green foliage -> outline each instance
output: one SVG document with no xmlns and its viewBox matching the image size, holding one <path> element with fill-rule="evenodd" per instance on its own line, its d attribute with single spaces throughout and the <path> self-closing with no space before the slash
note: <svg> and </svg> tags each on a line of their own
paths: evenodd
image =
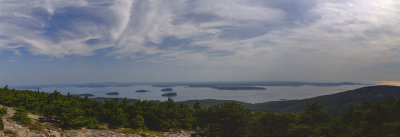
<svg viewBox="0 0 400 137">
<path fill-rule="evenodd" d="M 0 121 L 0 130 L 3 129 L 4 129 L 4 124 L 2 118 Z"/>
<path fill-rule="evenodd" d="M 147 128 L 145 124 L 144 119 L 141 115 L 136 115 L 135 118 L 131 119 L 131 125 L 132 123 L 131 127 L 139 130 L 147 130 Z"/>
<path fill-rule="evenodd" d="M 109 125 L 110 128 L 116 128 L 125 126 L 127 121 L 125 113 L 124 113 L 122 108 L 119 107 L 119 102 L 116 100 L 106 100 L 101 110 L 100 119 Z"/>
<path fill-rule="evenodd" d="M 322 105 L 321 105 L 316 102 L 315 102 L 309 105 L 308 106 L 301 115 L 301 119 L 303 123 L 310 125 L 314 125 L 313 126 L 322 124 L 331 123 L 334 117 L 327 112 L 322 109 Z"/>
<path fill-rule="evenodd" d="M 293 126 L 292 124 L 298 123 L 299 119 L 297 114 L 291 113 L 283 113 L 281 114 L 268 111 L 264 111 L 260 112 L 257 112 L 253 114 L 251 121 L 250 132 L 249 134 L 252 136 L 289 136 L 289 129 Z"/>
<path fill-rule="evenodd" d="M 332 129 L 334 122 L 334 117 L 330 114 L 323 110 L 321 105 L 316 102 L 308 105 L 308 107 L 300 115 L 292 113 L 277 113 L 266 111 L 253 113 L 252 122 L 250 128 L 250 135 L 253 136 L 329 136 L 333 135 L 333 129 Z"/>
<path fill-rule="evenodd" d="M 32 122 L 32 123 L 29 127 L 30 130 L 42 131 L 43 129 L 43 125 L 39 122 Z"/>
<path fill-rule="evenodd" d="M 7 108 L 3 106 L 4 107 L 0 108 L 0 116 L 5 116 L 3 115 L 7 114 L 7 110 L 9 110 Z"/>
<path fill-rule="evenodd" d="M 208 108 L 205 118 L 208 124 L 208 128 L 210 129 L 208 133 L 211 136 L 242 136 L 246 135 L 247 128 L 248 124 L 248 122 L 250 119 L 251 114 L 249 109 L 235 103 L 224 103 L 224 104 L 213 106 Z"/>
<path fill-rule="evenodd" d="M 400 136 L 400 98 L 396 99 L 393 97 L 388 97 L 385 101 L 381 102 L 376 102 L 366 101 L 360 106 L 356 106 L 352 107 L 344 113 L 339 117 L 340 122 L 344 124 L 349 131 L 352 136 Z"/>
<path fill-rule="evenodd" d="M 3 89 L 5 91 L 9 90 L 8 87 L 8 85 L 5 85 Z"/>
<path fill-rule="evenodd" d="M 16 109 L 16 111 L 12 117 L 12 119 L 16 121 L 17 123 L 26 125 L 31 124 L 32 120 L 31 122 L 30 118 L 27 116 L 28 114 L 25 108 L 24 107 L 20 107 Z"/>
<path fill-rule="evenodd" d="M 194 103 L 192 108 L 182 104 L 177 104 L 171 98 L 167 101 L 161 102 L 142 101 L 130 102 L 126 99 L 106 99 L 102 101 L 91 100 L 86 97 L 82 98 L 70 95 L 63 95 L 56 91 L 49 93 L 34 91 L 9 89 L 7 86 L 0 89 L 0 104 L 12 107 L 18 107 L 13 119 L 23 124 L 31 123 L 26 113 L 28 112 L 40 115 L 42 120 L 58 123 L 60 127 L 64 129 L 89 128 L 99 128 L 99 125 L 108 125 L 108 128 L 117 128 L 126 130 L 126 132 L 148 131 L 147 130 L 165 131 L 173 129 L 193 129 L 199 126 L 204 132 L 199 133 L 205 136 L 400 136 L 400 99 L 389 97 L 384 101 L 378 102 L 366 101 L 361 105 L 352 107 L 340 115 L 336 117 L 325 111 L 319 103 L 315 102 L 308 105 L 302 113 L 277 113 L 268 111 L 252 112 L 247 108 L 237 103 L 228 103 L 207 107 L 203 107 L 198 103 Z M 30 128 L 34 130 L 42 130 L 41 125 L 34 122 L 30 124 Z M 0 109 L 0 116 L 4 115 L 8 110 L 4 107 Z"/>
<path fill-rule="evenodd" d="M 297 124 L 291 124 L 291 126 L 288 130 L 288 133 L 286 133 L 290 136 L 304 137 L 313 136 L 313 135 L 315 132 L 312 127 L 311 127 L 307 125 L 301 124 L 295 125 Z"/>
<path fill-rule="evenodd" d="M 135 103 L 129 103 L 126 99 L 120 102 L 118 99 L 106 100 L 102 102 L 86 98 L 82 98 L 70 95 L 63 95 L 56 91 L 52 93 L 47 93 L 35 91 L 9 89 L 5 90 L 0 88 L 0 104 L 13 107 L 22 107 L 15 117 L 15 119 L 24 123 L 29 123 L 25 116 L 27 111 L 41 115 L 40 120 L 57 123 L 62 129 L 75 129 L 84 127 L 89 128 L 99 128 L 99 124 L 108 125 L 109 128 L 118 128 L 122 127 L 133 128 L 143 130 L 158 130 L 181 129 L 190 129 L 194 121 L 193 110 L 185 105 L 177 104 L 171 99 L 165 102 L 160 103 L 145 101 L 138 101 Z"/>
<path fill-rule="evenodd" d="M 201 104 L 198 102 L 197 102 L 193 105 L 193 109 L 196 110 L 200 110 L 201 108 Z"/>
<path fill-rule="evenodd" d="M 323 110 L 322 111 L 322 106 L 316 102 L 315 102 L 309 105 L 308 106 L 300 116 L 300 122 L 305 126 L 300 126 L 303 127 L 310 127 L 312 132 L 311 136 L 312 135 L 319 136 L 328 136 L 333 134 L 333 129 L 332 129 L 334 118 L 332 115 L 327 112 Z"/>
<path fill-rule="evenodd" d="M 6 107 L 2 107 L 1 109 L 0 107 L 0 129 L 4 129 L 4 124 L 2 118 L 6 113 L 7 115 L 7 108 Z"/>
</svg>

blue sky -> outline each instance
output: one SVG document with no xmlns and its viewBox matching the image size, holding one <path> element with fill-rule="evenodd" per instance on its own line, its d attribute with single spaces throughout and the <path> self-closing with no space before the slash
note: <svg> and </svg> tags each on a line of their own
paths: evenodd
<svg viewBox="0 0 400 137">
<path fill-rule="evenodd" d="M 0 84 L 20 85 L 66 83 L 107 82 L 128 82 L 199 81 L 233 81 L 256 80 L 275 81 L 279 80 L 290 81 L 363 81 L 400 80 L 400 2 L 395 0 L 270 0 L 266 1 L 252 0 L 83 0 L 66 1 L 56 0 L 0 0 Z"/>
</svg>

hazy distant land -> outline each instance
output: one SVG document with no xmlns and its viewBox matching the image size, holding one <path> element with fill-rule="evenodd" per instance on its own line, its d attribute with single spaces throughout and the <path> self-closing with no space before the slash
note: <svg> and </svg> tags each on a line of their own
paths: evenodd
<svg viewBox="0 0 400 137">
<path fill-rule="evenodd" d="M 210 88 L 221 90 L 265 90 L 267 89 L 262 87 L 258 87 L 242 86 L 213 86 Z"/>
<path fill-rule="evenodd" d="M 15 88 L 20 89 L 35 89 L 49 87 L 126 87 L 144 85 L 150 85 L 153 87 L 165 87 L 163 88 L 179 86 L 196 87 L 213 87 L 244 86 L 248 87 L 261 86 L 304 86 L 308 85 L 313 86 L 329 86 L 352 85 L 369 85 L 364 83 L 344 82 L 303 82 L 281 81 L 245 81 L 241 82 L 112 82 L 94 83 L 90 83 L 68 84 L 57 84 L 41 85 L 19 86 L 14 86 Z"/>
</svg>

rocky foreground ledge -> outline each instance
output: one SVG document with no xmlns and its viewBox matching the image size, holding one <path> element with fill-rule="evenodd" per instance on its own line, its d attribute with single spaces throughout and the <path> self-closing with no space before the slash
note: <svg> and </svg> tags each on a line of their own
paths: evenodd
<svg viewBox="0 0 400 137">
<path fill-rule="evenodd" d="M 63 130 L 59 128 L 56 128 L 49 123 L 41 123 L 44 125 L 44 129 L 40 130 L 32 130 L 25 126 L 19 124 L 12 120 L 11 118 L 15 111 L 13 108 L 8 107 L 7 114 L 3 118 L 4 125 L 4 129 L 0 131 L 0 137 L 57 137 L 139 137 L 143 136 L 148 137 L 190 137 L 190 132 L 185 131 L 167 132 L 160 133 L 154 134 L 149 133 L 131 134 L 127 134 L 119 133 L 108 130 L 97 130 L 89 129 L 67 130 Z M 38 116 L 36 115 L 29 114 L 29 118 L 33 121 L 38 121 Z"/>
</svg>

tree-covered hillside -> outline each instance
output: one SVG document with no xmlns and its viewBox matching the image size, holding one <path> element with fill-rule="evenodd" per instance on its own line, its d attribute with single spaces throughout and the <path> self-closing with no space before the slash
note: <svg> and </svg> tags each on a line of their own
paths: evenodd
<svg viewBox="0 0 400 137">
<path fill-rule="evenodd" d="M 256 112 L 253 112 L 248 108 L 236 103 L 225 103 L 208 107 L 201 107 L 200 103 L 195 103 L 192 108 L 184 104 L 178 104 L 170 99 L 164 102 L 137 101 L 131 104 L 126 98 L 121 101 L 117 99 L 112 99 L 100 101 L 68 95 L 62 95 L 56 91 L 52 93 L 47 93 L 35 91 L 8 89 L 6 85 L 6 87 L 0 89 L 0 103 L 7 106 L 16 107 L 40 115 L 42 120 L 55 123 L 60 127 L 64 129 L 89 128 L 99 128 L 99 126 L 106 126 L 110 128 L 129 128 L 141 130 L 146 130 L 165 131 L 177 129 L 186 129 L 191 130 L 200 129 L 195 133 L 206 136 L 400 136 L 400 98 L 389 97 L 385 100 L 376 102 L 372 101 L 366 101 L 360 105 L 351 107 L 336 117 L 324 110 L 322 105 L 316 102 L 310 102 L 304 110 L 300 113 L 278 113 L 265 110 Z"/>
<path fill-rule="evenodd" d="M 364 101 L 380 101 L 384 100 L 387 96 L 400 97 L 400 87 L 396 86 L 368 86 L 357 89 L 351 90 L 329 95 L 325 95 L 306 99 L 296 100 L 273 101 L 269 102 L 252 104 L 238 101 L 230 100 L 216 100 L 212 99 L 198 100 L 193 100 L 178 102 L 192 106 L 197 102 L 204 106 L 211 106 L 228 102 L 238 103 L 254 111 L 269 110 L 275 112 L 294 112 L 299 113 L 303 111 L 308 105 L 314 102 L 317 102 L 322 105 L 325 110 L 334 115 L 338 115 L 345 111 L 350 107 L 356 105 L 360 105 Z"/>
<path fill-rule="evenodd" d="M 380 101 L 384 100 L 387 96 L 400 97 L 400 87 L 396 86 L 369 86 L 351 90 L 342 92 L 334 94 L 315 97 L 306 99 L 296 100 L 278 101 L 272 102 L 260 103 L 249 106 L 252 110 L 256 111 L 265 110 L 271 110 L 275 112 L 302 112 L 306 108 L 308 104 L 315 102 L 320 103 L 324 109 L 333 114 L 337 115 L 348 109 L 350 106 L 359 105 L 364 101 L 368 100 L 369 101 Z"/>
</svg>

